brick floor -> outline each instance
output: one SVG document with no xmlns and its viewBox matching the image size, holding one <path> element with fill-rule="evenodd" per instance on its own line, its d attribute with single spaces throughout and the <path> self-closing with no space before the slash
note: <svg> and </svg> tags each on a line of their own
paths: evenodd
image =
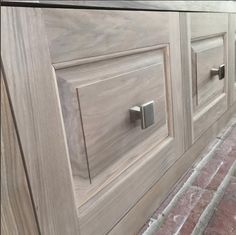
<svg viewBox="0 0 236 235">
<path fill-rule="evenodd" d="M 231 177 L 230 183 L 227 187 L 224 195 L 220 202 L 204 232 L 205 235 L 214 235 L 212 234 L 219 235 L 235 235 L 236 233 L 236 177 Z"/>
<path fill-rule="evenodd" d="M 139 234 L 152 235 L 172 235 L 176 234 L 183 235 L 189 235 L 195 232 L 195 234 L 216 235 L 236 235 L 236 150 L 236 126 L 234 126 L 222 141 L 208 160 L 200 162 L 206 163 L 201 167 L 196 165 L 195 169 L 191 169 L 173 189 L 172 191 L 153 215 L 151 219 L 152 223 L 147 222 Z M 190 183 L 182 189 L 183 185 L 191 177 Z M 175 195 L 177 194 L 177 201 Z"/>
</svg>

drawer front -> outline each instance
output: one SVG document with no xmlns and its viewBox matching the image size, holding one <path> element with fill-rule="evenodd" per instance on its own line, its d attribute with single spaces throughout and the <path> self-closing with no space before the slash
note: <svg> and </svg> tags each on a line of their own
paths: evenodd
<svg viewBox="0 0 236 235">
<path fill-rule="evenodd" d="M 89 179 L 92 183 L 98 175 L 106 170 L 109 172 L 109 167 L 120 164 L 124 161 L 132 161 L 142 155 L 145 150 L 159 143 L 169 136 L 171 132 L 171 127 L 169 123 L 172 111 L 172 105 L 170 101 L 171 90 L 169 65 L 165 62 L 169 60 L 169 48 L 168 44 L 164 44 L 132 52 L 128 55 L 120 57 L 62 69 L 56 71 L 58 81 L 62 107 L 70 152 L 73 163 L 72 167 L 78 175 L 84 179 Z M 154 101 L 154 124 L 147 129 L 141 129 L 141 119 L 134 122 L 130 121 L 130 108 L 144 104 L 150 101 Z"/>
<path fill-rule="evenodd" d="M 165 72 L 165 66 L 164 62 L 166 49 L 163 48 L 146 53 L 142 53 L 135 58 L 131 58 L 133 63 L 144 64 L 136 70 L 130 70 L 125 67 L 127 72 L 119 71 L 119 75 L 112 77 L 112 71 L 108 71 L 108 76 L 104 71 L 103 80 L 77 87 L 78 99 L 83 127 L 90 177 L 93 178 L 115 162 L 122 158 L 131 158 L 139 153 L 133 149 L 137 146 L 145 142 L 144 148 L 149 148 L 150 145 L 156 144 L 164 139 L 168 136 L 167 109 L 168 111 L 167 103 L 166 90 L 168 85 Z M 135 106 L 141 105 L 150 101 L 154 101 L 154 111 L 155 123 L 147 129 L 141 129 L 141 121 L 131 122 L 129 109 Z M 149 64 L 145 66 L 144 60 L 149 60 Z M 121 61 L 119 63 L 126 63 Z"/>
<path fill-rule="evenodd" d="M 152 186 L 183 153 L 183 140 L 182 99 L 181 66 L 175 66 L 175 61 L 180 61 L 178 14 L 174 13 L 107 11 L 48 10 L 44 9 L 44 15 L 49 41 L 52 60 L 57 80 L 73 176 L 77 208 L 82 235 L 99 234 L 106 234 L 125 214 Z M 149 102 L 153 103 L 146 118 L 151 121 L 154 115 L 154 123 L 147 128 L 141 129 L 144 125 L 139 119 L 145 118 L 145 112 L 136 114 L 137 121 L 131 120 L 130 108 L 140 109 Z"/>
<path fill-rule="evenodd" d="M 215 99 L 220 95 L 224 93 L 224 79 L 220 80 L 219 75 L 215 75 L 211 74 L 211 70 L 215 68 L 217 69 L 225 63 L 224 54 L 224 37 L 212 37 L 214 38 L 209 38 L 201 40 L 197 40 L 196 42 L 192 42 L 192 70 L 193 92 L 193 98 L 194 110 L 196 110 L 207 105 Z"/>
<path fill-rule="evenodd" d="M 192 85 L 193 129 L 193 139 L 194 141 L 199 138 L 201 134 L 205 131 L 226 111 L 227 107 L 228 66 L 227 61 L 227 51 L 228 29 L 228 14 L 218 14 L 214 13 L 210 14 L 204 13 L 192 13 L 189 18 L 190 22 L 191 40 L 191 58 L 192 80 Z"/>
</svg>

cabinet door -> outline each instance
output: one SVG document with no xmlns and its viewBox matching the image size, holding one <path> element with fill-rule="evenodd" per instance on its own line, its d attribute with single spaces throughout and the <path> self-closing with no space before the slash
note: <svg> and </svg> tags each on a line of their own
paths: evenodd
<svg viewBox="0 0 236 235">
<path fill-rule="evenodd" d="M 178 13 L 110 11 L 70 10 L 55 10 L 44 9 L 44 16 L 52 62 L 57 80 L 71 162 L 81 235 L 100 234 L 106 234 L 122 218 L 167 170 L 183 152 L 183 143 L 182 130 L 183 130 L 180 64 L 176 65 L 176 61 L 180 61 Z M 146 118 L 154 117 L 154 123 L 143 130 L 141 120 L 131 121 L 130 108 L 142 109 L 149 103 L 153 104 Z"/>
<path fill-rule="evenodd" d="M 184 68 L 188 73 L 185 74 L 185 79 L 189 80 L 189 92 L 191 99 L 190 106 L 189 111 L 190 109 L 189 118 L 191 115 L 192 123 L 191 137 L 193 142 L 201 136 L 227 109 L 227 105 L 228 99 L 227 95 L 228 89 L 228 56 L 227 52 L 228 44 L 228 14 L 204 13 L 192 13 L 183 16 L 183 20 L 187 20 L 187 24 L 182 24 L 182 33 L 186 43 L 187 47 L 183 49 L 182 55 L 188 62 L 188 68 Z"/>
</svg>

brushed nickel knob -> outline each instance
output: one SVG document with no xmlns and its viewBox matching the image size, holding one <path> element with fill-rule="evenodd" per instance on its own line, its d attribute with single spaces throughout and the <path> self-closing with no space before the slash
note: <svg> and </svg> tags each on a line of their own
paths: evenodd
<svg viewBox="0 0 236 235">
<path fill-rule="evenodd" d="M 147 128 L 155 123 L 154 110 L 154 101 L 150 101 L 146 103 L 139 106 L 135 106 L 129 109 L 130 113 L 130 120 L 132 123 L 138 121 L 136 120 L 141 120 L 141 127 L 142 129 L 146 129 Z"/>
<path fill-rule="evenodd" d="M 212 68 L 211 71 L 211 76 L 219 75 L 217 76 L 219 76 L 219 80 L 222 80 L 225 76 L 225 64 L 223 64 L 218 67 L 220 68 Z"/>
</svg>

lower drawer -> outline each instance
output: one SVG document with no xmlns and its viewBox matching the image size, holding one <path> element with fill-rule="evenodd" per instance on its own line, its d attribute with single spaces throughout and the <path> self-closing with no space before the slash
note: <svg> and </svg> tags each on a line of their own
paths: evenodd
<svg viewBox="0 0 236 235">
<path fill-rule="evenodd" d="M 53 64 L 57 79 L 73 175 L 81 235 L 100 234 L 106 234 L 120 220 L 166 171 L 183 152 L 183 136 L 182 104 L 180 67 L 174 65 L 175 61 L 180 61 L 180 54 L 178 28 L 179 14 L 175 13 L 114 12 L 63 10 L 45 10 L 44 13 Z M 58 30 L 59 21 L 62 29 Z M 114 24 L 110 20 L 115 20 Z M 85 33 L 80 34 L 86 29 Z"/>
</svg>

